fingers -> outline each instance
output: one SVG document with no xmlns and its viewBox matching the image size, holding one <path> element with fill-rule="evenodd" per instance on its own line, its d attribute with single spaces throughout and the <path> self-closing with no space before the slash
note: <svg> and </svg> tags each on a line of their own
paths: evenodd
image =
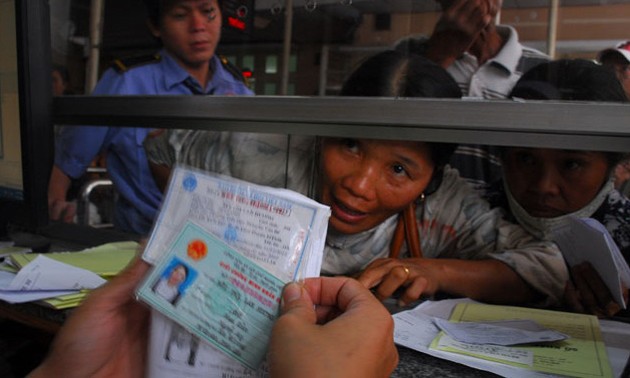
<svg viewBox="0 0 630 378">
<path fill-rule="evenodd" d="M 295 282 L 291 282 L 284 287 L 282 295 L 280 314 L 282 316 L 294 316 L 307 322 L 314 324 L 316 320 L 316 316 L 311 298 L 305 290 L 303 286 Z"/>
<path fill-rule="evenodd" d="M 574 312 L 581 313 L 586 313 L 585 309 L 581 302 L 580 298 L 579 293 L 576 288 L 571 281 L 567 281 L 565 286 L 564 297 L 565 306 L 569 309 Z"/>
<path fill-rule="evenodd" d="M 92 292 L 81 307 L 89 307 L 93 306 L 108 307 L 115 309 L 117 305 L 123 304 L 128 302 L 135 301 L 133 294 L 135 289 L 146 273 L 149 269 L 150 265 L 144 261 L 139 256 L 133 259 L 128 266 L 119 274 L 104 285 Z"/>
<path fill-rule="evenodd" d="M 424 262 L 412 259 L 401 260 L 397 259 L 382 259 L 376 261 L 368 266 L 358 279 L 361 284 L 370 289 L 377 288 L 373 291 L 377 298 L 382 301 L 391 296 L 401 287 L 407 287 L 403 294 L 400 298 L 399 305 L 405 305 L 420 298 L 424 294 L 435 294 L 431 291 L 432 279 L 427 265 L 428 260 L 423 260 Z"/>
<path fill-rule="evenodd" d="M 580 264 L 576 265 L 571 268 L 571 274 L 576 287 L 579 292 L 580 299 L 585 310 L 589 313 L 595 314 L 599 316 L 611 316 L 620 311 L 622 307 L 615 302 L 609 290 L 599 275 L 588 261 Z"/>
<path fill-rule="evenodd" d="M 427 292 L 429 281 L 424 277 L 418 277 L 412 281 L 398 301 L 398 305 L 402 307 L 420 298 L 423 294 Z"/>
<path fill-rule="evenodd" d="M 370 289 L 380 284 L 382 280 L 386 273 L 390 270 L 389 266 L 391 263 L 392 259 L 378 259 L 368 265 L 365 270 L 361 273 L 357 279 L 364 287 Z"/>
<path fill-rule="evenodd" d="M 358 306 L 360 307 L 366 303 L 375 303 L 382 308 L 382 306 L 364 286 L 356 280 L 348 277 L 323 277 L 319 278 L 311 278 L 306 280 L 304 286 L 317 310 L 318 321 L 330 320 L 340 312 L 349 312 Z"/>
<path fill-rule="evenodd" d="M 400 287 L 405 285 L 410 275 L 410 269 L 403 265 L 398 265 L 388 269 L 389 270 L 386 275 L 382 281 L 378 286 L 375 293 L 377 298 L 382 301 L 389 297 L 393 295 L 396 290 Z"/>
<path fill-rule="evenodd" d="M 72 223 L 76 214 L 76 204 L 72 202 L 62 201 L 53 201 L 49 206 L 49 218 L 52 220 L 57 220 L 62 221 L 66 223 Z"/>
</svg>

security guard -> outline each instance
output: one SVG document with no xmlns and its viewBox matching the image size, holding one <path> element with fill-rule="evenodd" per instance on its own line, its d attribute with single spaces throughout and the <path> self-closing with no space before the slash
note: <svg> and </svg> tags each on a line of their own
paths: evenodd
<svg viewBox="0 0 630 378">
<path fill-rule="evenodd" d="M 157 55 L 116 61 L 113 68 L 106 71 L 94 90 L 93 95 L 184 95 L 203 94 L 226 95 L 252 95 L 239 72 L 215 55 L 215 50 L 220 38 L 221 24 L 221 12 L 217 0 L 146 0 L 150 29 L 153 35 L 161 40 L 163 48 Z M 106 152 L 107 168 L 118 194 L 114 218 L 115 227 L 124 231 L 144 235 L 149 232 L 163 196 L 151 176 L 143 146 L 143 142 L 151 128 L 89 126 L 85 127 L 65 127 L 56 141 L 55 163 L 52 170 L 48 193 L 50 219 L 71 221 L 74 207 L 65 200 L 71 178 L 80 177 L 97 154 L 102 151 Z"/>
</svg>

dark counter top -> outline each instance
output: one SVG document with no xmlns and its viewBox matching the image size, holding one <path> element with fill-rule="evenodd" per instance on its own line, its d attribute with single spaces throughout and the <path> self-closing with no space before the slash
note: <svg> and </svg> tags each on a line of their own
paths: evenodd
<svg viewBox="0 0 630 378">
<path fill-rule="evenodd" d="M 472 368 L 467 366 L 419 352 L 402 346 L 397 346 L 399 354 L 399 364 L 391 376 L 397 378 L 419 377 L 438 378 L 461 377 L 499 377 L 499 376 L 489 372 Z"/>
</svg>

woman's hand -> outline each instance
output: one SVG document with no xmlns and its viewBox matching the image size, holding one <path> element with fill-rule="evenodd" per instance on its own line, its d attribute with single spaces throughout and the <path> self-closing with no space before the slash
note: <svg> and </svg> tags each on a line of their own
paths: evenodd
<svg viewBox="0 0 630 378">
<path fill-rule="evenodd" d="M 622 309 L 621 305 L 615 302 L 609 290 L 591 264 L 587 262 L 583 262 L 574 266 L 570 269 L 573 282 L 568 282 L 565 290 L 564 301 L 569 310 L 576 312 L 596 315 L 599 317 L 610 317 L 616 314 Z M 624 300 L 628 302 L 628 288 L 622 286 L 622 291 L 624 295 Z"/>
<path fill-rule="evenodd" d="M 537 293 L 513 270 L 509 266 L 498 260 L 493 259 L 471 260 L 423 258 L 394 259 L 389 258 L 375 260 L 358 276 L 358 281 L 369 289 L 374 289 L 377 298 L 383 300 L 389 297 L 400 288 L 404 288 L 404 292 L 399 299 L 399 305 L 403 306 L 424 296 L 431 297 L 438 293 L 444 293 L 458 297 L 465 297 L 490 303 L 513 304 L 529 303 L 537 299 Z"/>
<path fill-rule="evenodd" d="M 393 295 L 395 291 L 402 287 L 407 288 L 399 299 L 399 304 L 402 306 L 418 299 L 422 296 L 432 296 L 440 290 L 438 277 L 436 275 L 437 271 L 437 267 L 433 259 L 418 259 L 414 258 L 404 259 L 395 259 L 388 258 L 375 260 L 358 276 L 358 281 L 363 284 L 366 288 L 371 289 L 375 288 L 375 295 L 381 301 Z"/>
<path fill-rule="evenodd" d="M 277 377 L 295 377 L 299 376 L 318 377 L 388 377 L 396 366 L 398 361 L 398 353 L 393 341 L 393 320 L 388 312 L 371 293 L 353 279 L 345 277 L 308 278 L 302 286 L 296 283 L 290 283 L 285 287 L 282 298 L 281 315 L 274 326 L 268 355 L 271 375 Z"/>
</svg>

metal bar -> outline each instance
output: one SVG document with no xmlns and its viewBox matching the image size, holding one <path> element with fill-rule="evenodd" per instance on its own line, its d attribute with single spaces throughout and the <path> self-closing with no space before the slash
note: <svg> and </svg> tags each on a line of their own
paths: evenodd
<svg viewBox="0 0 630 378">
<path fill-rule="evenodd" d="M 549 8 L 548 26 L 547 53 L 552 59 L 555 58 L 556 52 L 557 30 L 558 18 L 559 0 L 551 0 Z"/>
<path fill-rule="evenodd" d="M 48 0 L 33 0 L 31 1 L 15 1 L 18 57 L 18 85 L 20 109 L 20 133 L 22 153 L 22 164 L 24 197 L 25 207 L 26 227 L 34 231 L 48 223 L 47 190 L 53 155 L 52 96 L 50 29 L 50 12 Z"/>
<path fill-rule="evenodd" d="M 630 114 L 630 105 L 609 103 L 473 101 L 417 99 L 387 99 L 336 97 L 245 97 L 155 96 L 89 97 L 62 97 L 54 99 L 54 123 L 69 125 L 106 125 L 163 128 L 180 128 L 225 131 L 400 139 L 411 139 L 443 142 L 598 150 L 607 151 L 630 151 L 630 129 L 627 125 Z"/>
<path fill-rule="evenodd" d="M 289 78 L 289 65 L 291 49 L 292 40 L 293 18 L 293 0 L 285 0 L 285 19 L 284 28 L 283 49 L 281 69 L 281 85 L 279 94 L 286 95 L 288 90 Z"/>
</svg>

